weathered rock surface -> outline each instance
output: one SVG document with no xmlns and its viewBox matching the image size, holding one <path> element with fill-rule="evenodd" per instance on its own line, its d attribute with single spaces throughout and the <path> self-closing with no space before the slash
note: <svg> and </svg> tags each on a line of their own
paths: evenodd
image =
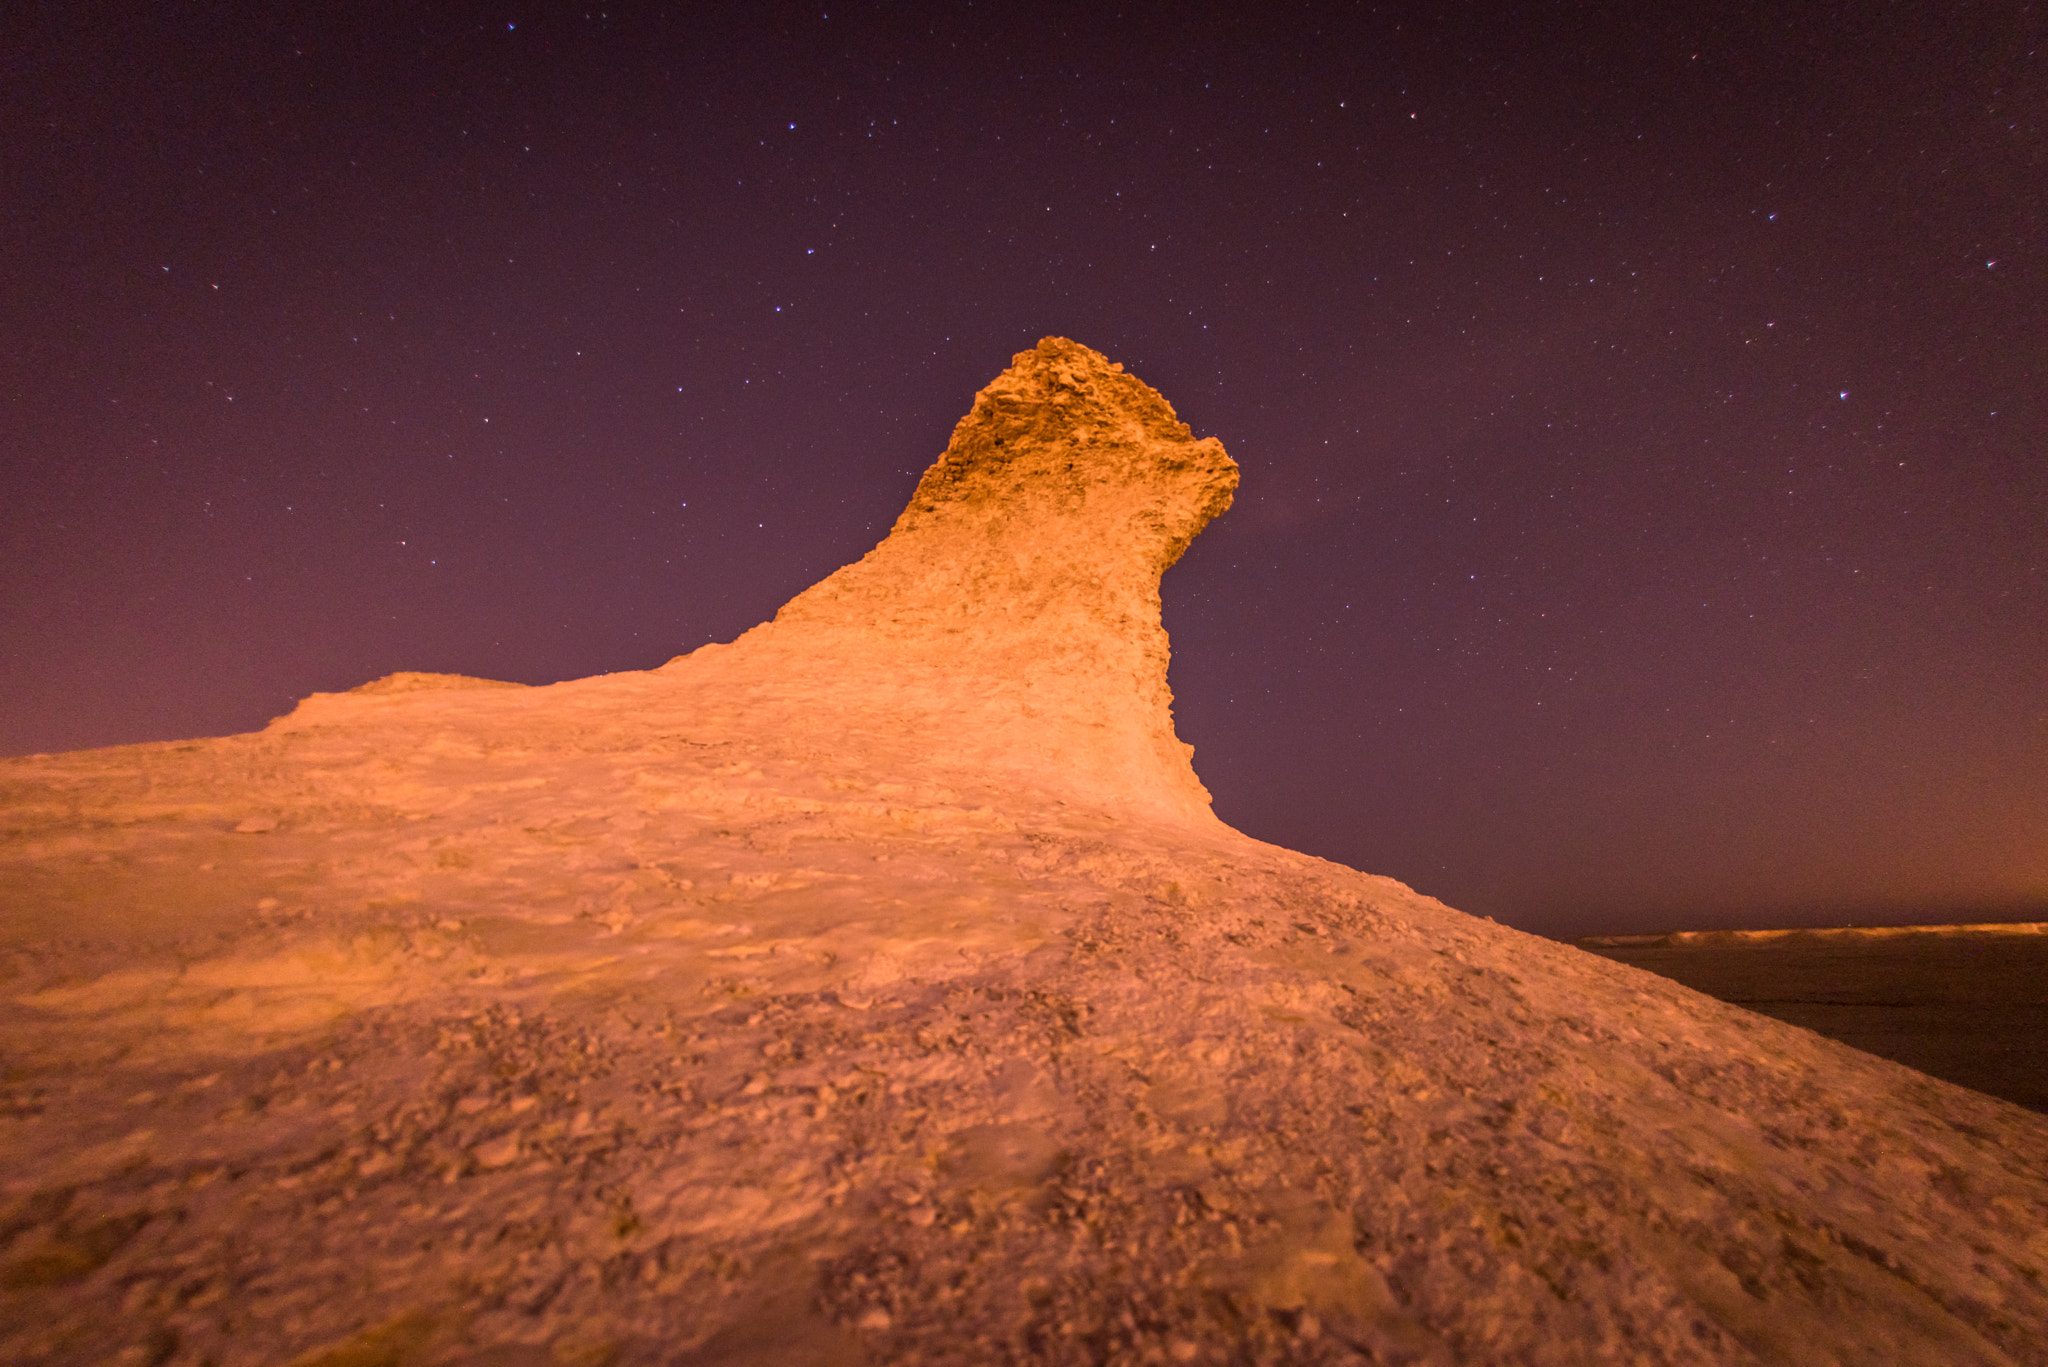
<svg viewBox="0 0 2048 1367">
<path fill-rule="evenodd" d="M 1214 442 L 1192 442 L 1161 398 L 1083 347 L 1048 340 L 986 390 L 887 541 L 744 637 L 653 670 L 528 689 L 429 675 L 316 698 L 261 734 L 15 760 L 0 766 L 4 1101 L 0 1116 L 0 1358 L 51 1363 L 1292 1362 L 2033 1363 L 2048 1359 L 2048 1121 L 1618 965 L 1459 914 L 1398 884 L 1247 839 L 1215 821 L 1170 724 L 1157 576 L 1228 499 L 1235 471 Z"/>
<path fill-rule="evenodd" d="M 1159 579 L 1207 522 L 1228 508 L 1238 472 L 1215 439 L 1196 441 L 1160 395 L 1095 352 L 1064 339 L 1047 339 L 981 392 L 887 538 L 863 559 L 829 576 L 730 646 L 702 650 L 668 667 L 765 701 L 792 702 L 797 725 L 824 714 L 899 736 L 932 761 L 1059 787 L 1075 798 L 1130 812 L 1212 822 L 1209 800 L 1171 723 L 1167 639 L 1160 620 Z"/>
</svg>

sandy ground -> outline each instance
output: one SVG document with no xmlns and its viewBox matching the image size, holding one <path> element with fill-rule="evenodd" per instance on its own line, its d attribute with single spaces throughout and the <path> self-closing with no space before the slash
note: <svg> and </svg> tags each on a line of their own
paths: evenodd
<svg viewBox="0 0 2048 1367">
<path fill-rule="evenodd" d="M 239 1364 L 1072 1363 L 2035 1363 L 2048 1361 L 2048 1120 L 1618 964 L 1458 913 L 1395 883 L 1247 839 L 1210 817 L 1166 709 L 1156 575 L 1215 508 L 1222 459 L 1092 352 L 1047 342 L 983 394 L 946 457 L 928 521 L 952 516 L 946 491 L 994 481 L 938 544 L 1030 581 L 1033 550 L 1127 538 L 1145 573 L 1094 579 L 1050 608 L 949 616 L 948 582 L 915 535 L 775 626 L 658 669 L 531 690 L 419 675 L 308 703 L 261 734 L 0 763 L 0 1041 L 0 1360 L 43 1363 Z M 1015 519 L 993 470 L 1061 494 Z"/>
</svg>

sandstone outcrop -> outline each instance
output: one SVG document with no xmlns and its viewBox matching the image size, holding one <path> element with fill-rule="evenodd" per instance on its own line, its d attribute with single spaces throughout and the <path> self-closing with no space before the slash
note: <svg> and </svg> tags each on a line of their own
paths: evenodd
<svg viewBox="0 0 2048 1367">
<path fill-rule="evenodd" d="M 0 1358 L 61 1364 L 1237 1363 L 2042 1363 L 2048 1354 L 2048 1121 L 1607 961 L 1458 913 L 1402 885 L 1248 839 L 1215 820 L 1171 726 L 1157 577 L 1228 498 L 1236 472 L 1214 442 L 1194 442 L 1158 396 L 1084 347 L 1049 339 L 985 391 L 886 542 L 743 637 L 653 669 L 530 689 L 419 675 L 313 700 L 258 734 L 0 762 Z"/>
<path fill-rule="evenodd" d="M 1229 506 L 1238 470 L 1215 439 L 1195 440 L 1161 395 L 1098 353 L 1065 339 L 1047 338 L 981 392 L 887 538 L 869 554 L 794 598 L 770 621 L 728 646 L 711 646 L 669 666 L 674 670 L 712 669 L 728 688 L 802 689 L 808 710 L 861 713 L 916 732 L 916 744 L 937 762 L 1070 786 L 1081 800 L 1197 819 L 1207 817 L 1209 799 L 1172 728 L 1166 636 L 1160 618 L 1159 580 L 1203 526 Z"/>
</svg>

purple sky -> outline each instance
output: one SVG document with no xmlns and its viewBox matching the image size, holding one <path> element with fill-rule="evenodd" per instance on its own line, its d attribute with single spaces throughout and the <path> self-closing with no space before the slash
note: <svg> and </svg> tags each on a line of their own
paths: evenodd
<svg viewBox="0 0 2048 1367">
<path fill-rule="evenodd" d="M 753 6 L 743 21 L 541 5 L 40 5 L 0 19 L 0 753 L 247 731 L 309 694 L 412 668 L 541 682 L 648 665 L 745 629 L 880 537 L 980 386 L 1043 334 L 1069 335 L 1127 364 L 1244 466 L 1239 500 L 1165 580 L 1179 726 L 1224 818 L 1252 834 L 1400 878 L 1463 909 L 1543 932 L 2048 913 L 2048 12 L 2026 4 L 1716 5 L 1280 7 Z"/>
</svg>

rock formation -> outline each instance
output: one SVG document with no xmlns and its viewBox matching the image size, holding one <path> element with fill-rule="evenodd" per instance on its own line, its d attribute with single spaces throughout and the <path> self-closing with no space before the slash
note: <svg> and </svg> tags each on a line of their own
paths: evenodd
<svg viewBox="0 0 2048 1367">
<path fill-rule="evenodd" d="M 803 711 L 856 711 L 891 730 L 912 731 L 927 758 L 972 771 L 1064 786 L 1078 799 L 1124 810 L 1210 821 L 1207 796 L 1172 728 L 1158 582 L 1198 532 L 1229 505 L 1238 472 L 1215 439 L 1196 441 L 1159 394 L 1085 346 L 1049 337 L 981 392 L 891 532 L 872 552 L 791 600 L 775 618 L 727 647 L 713 647 L 670 665 L 671 670 L 712 670 L 725 688 L 800 690 Z"/>
<path fill-rule="evenodd" d="M 986 389 L 887 540 L 740 639 L 650 670 L 532 689 L 416 674 L 310 700 L 260 734 L 14 760 L 0 766 L 4 1096 L 0 1141 L 0 1358 L 34 1362 L 285 1363 L 2030 1363 L 2048 1359 L 2048 1121 L 1612 963 L 1457 913 L 1398 884 L 1248 839 L 1215 821 L 1169 721 L 1158 576 L 1229 498 L 1236 471 L 1214 442 L 1194 442 L 1161 397 L 1084 347 L 1048 339 Z"/>
</svg>

